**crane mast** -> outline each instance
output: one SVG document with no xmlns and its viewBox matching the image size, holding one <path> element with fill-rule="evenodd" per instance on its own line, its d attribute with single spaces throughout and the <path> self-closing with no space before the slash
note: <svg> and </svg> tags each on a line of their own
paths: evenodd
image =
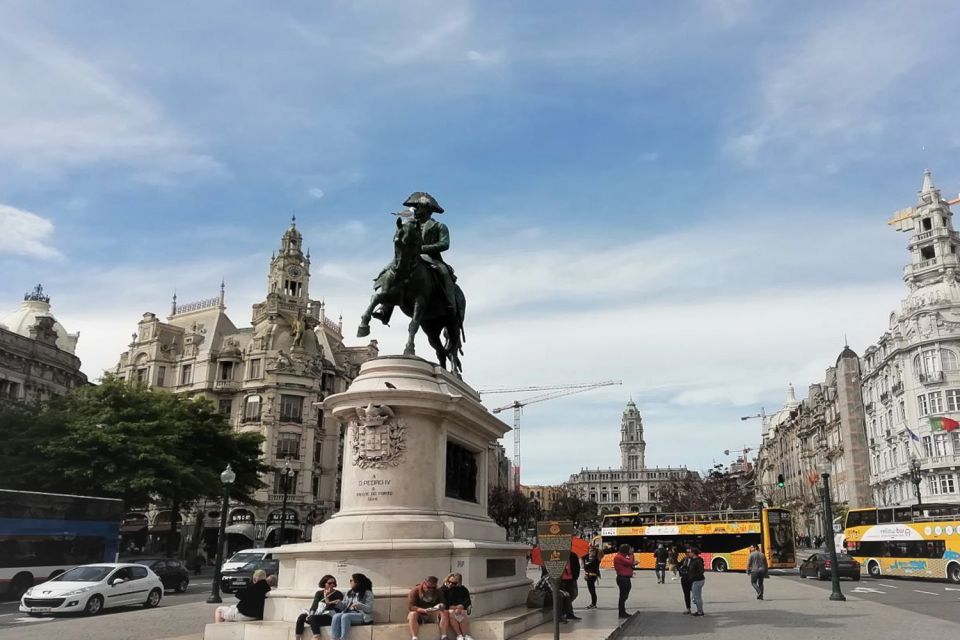
<svg viewBox="0 0 960 640">
<path fill-rule="evenodd" d="M 508 404 L 492 409 L 491 413 L 498 414 L 512 407 L 514 416 L 513 425 L 514 452 L 513 457 L 513 481 L 515 490 L 520 491 L 521 446 L 520 431 L 520 417 L 525 406 L 587 391 L 606 386 L 621 385 L 622 381 L 609 380 L 600 382 L 547 386 L 532 386 L 512 388 L 494 388 L 480 391 L 481 394 L 490 394 L 539 391 L 549 391 L 546 393 L 521 400 L 515 400 Z"/>
</svg>

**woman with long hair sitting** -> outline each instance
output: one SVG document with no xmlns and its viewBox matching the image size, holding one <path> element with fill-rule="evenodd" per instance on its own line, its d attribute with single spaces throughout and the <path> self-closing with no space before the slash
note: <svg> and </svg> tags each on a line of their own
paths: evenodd
<svg viewBox="0 0 960 640">
<path fill-rule="evenodd" d="M 351 576 L 350 583 L 351 587 L 338 607 L 339 612 L 334 614 L 331 621 L 331 640 L 348 640 L 351 624 L 370 624 L 373 620 L 373 602 L 374 598 L 370 579 L 362 573 L 356 573 Z"/>
</svg>

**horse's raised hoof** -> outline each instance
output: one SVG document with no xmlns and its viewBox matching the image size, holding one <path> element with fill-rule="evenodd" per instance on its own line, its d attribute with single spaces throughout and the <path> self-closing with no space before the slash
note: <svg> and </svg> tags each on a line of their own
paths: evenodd
<svg viewBox="0 0 960 640">
<path fill-rule="evenodd" d="M 369 325 L 361 325 L 358 329 L 357 333 L 357 337 L 360 338 L 368 336 L 370 333 L 370 329 Z"/>
</svg>

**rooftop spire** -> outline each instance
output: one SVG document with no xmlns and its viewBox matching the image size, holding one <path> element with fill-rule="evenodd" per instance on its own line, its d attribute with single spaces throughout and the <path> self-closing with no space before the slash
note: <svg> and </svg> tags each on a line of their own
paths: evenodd
<svg viewBox="0 0 960 640">
<path fill-rule="evenodd" d="M 786 407 L 792 408 L 799 405 L 795 395 L 795 391 L 792 383 L 788 383 L 786 398 L 784 405 Z"/>
<path fill-rule="evenodd" d="M 925 169 L 923 176 L 922 186 L 920 192 L 923 193 L 927 193 L 932 191 L 936 188 L 933 182 L 932 175 L 930 169 Z"/>
</svg>

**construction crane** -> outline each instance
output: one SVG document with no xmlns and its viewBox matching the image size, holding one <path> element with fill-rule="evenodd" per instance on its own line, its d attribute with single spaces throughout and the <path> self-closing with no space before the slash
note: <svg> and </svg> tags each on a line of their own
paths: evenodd
<svg viewBox="0 0 960 640">
<path fill-rule="evenodd" d="M 513 459 L 514 471 L 514 483 L 516 492 L 520 490 L 520 465 L 521 461 L 520 446 L 520 417 L 525 406 L 583 392 L 602 387 L 621 385 L 621 380 L 590 383 L 584 383 L 564 385 L 519 387 L 515 388 L 494 388 L 480 391 L 481 394 L 491 394 L 538 391 L 551 391 L 547 393 L 522 400 L 516 400 L 503 406 L 492 409 L 492 413 L 497 414 L 512 408 L 514 412 L 513 430 L 514 444 L 514 455 Z"/>
</svg>

